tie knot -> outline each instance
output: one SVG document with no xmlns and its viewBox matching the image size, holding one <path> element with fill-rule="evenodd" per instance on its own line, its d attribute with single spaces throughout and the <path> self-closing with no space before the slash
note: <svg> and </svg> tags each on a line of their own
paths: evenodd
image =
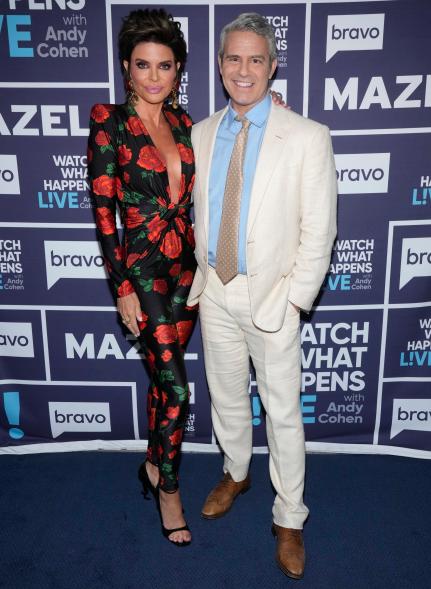
<svg viewBox="0 0 431 589">
<path fill-rule="evenodd" d="M 250 120 L 249 120 L 245 117 L 236 116 L 235 119 L 236 121 L 241 122 L 242 126 L 242 129 L 246 130 L 249 128 L 250 124 Z"/>
</svg>

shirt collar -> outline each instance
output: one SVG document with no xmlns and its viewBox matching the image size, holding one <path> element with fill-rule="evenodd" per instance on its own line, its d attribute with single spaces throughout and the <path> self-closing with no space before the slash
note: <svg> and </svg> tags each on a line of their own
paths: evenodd
<svg viewBox="0 0 431 589">
<path fill-rule="evenodd" d="M 266 122 L 269 115 L 271 104 L 271 98 L 268 93 L 262 100 L 246 113 L 246 118 L 253 124 L 261 128 Z M 230 130 L 236 133 L 237 129 L 236 128 L 240 123 L 234 119 L 237 115 L 236 111 L 232 108 L 231 101 L 229 101 L 227 115 L 226 113 L 227 121 L 227 125 Z"/>
</svg>

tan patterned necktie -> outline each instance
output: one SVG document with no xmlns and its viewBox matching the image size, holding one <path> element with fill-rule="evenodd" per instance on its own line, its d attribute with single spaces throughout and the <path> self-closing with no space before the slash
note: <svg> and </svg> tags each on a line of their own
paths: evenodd
<svg viewBox="0 0 431 589">
<path fill-rule="evenodd" d="M 216 256 L 216 271 L 223 284 L 226 284 L 236 276 L 238 272 L 238 241 L 241 197 L 243 184 L 243 166 L 245 150 L 250 122 L 247 118 L 235 118 L 242 122 L 242 127 L 237 135 L 231 157 L 228 170 L 225 188 L 221 221 L 218 238 Z"/>
</svg>

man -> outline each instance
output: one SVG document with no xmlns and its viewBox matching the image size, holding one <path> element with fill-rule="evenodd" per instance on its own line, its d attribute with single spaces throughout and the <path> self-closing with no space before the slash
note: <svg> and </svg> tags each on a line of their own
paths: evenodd
<svg viewBox="0 0 431 589">
<path fill-rule="evenodd" d="M 277 494 L 273 508 L 273 531 L 277 538 L 277 562 L 284 573 L 293 578 L 302 578 L 305 558 L 301 531 L 308 512 L 303 500 L 305 449 L 300 400 L 300 309 L 309 312 L 327 270 L 336 229 L 336 176 L 329 132 L 326 127 L 273 104 L 268 94 L 268 84 L 276 68 L 276 44 L 272 28 L 261 15 L 252 13 L 241 15 L 222 30 L 219 54 L 219 69 L 230 101 L 227 107 L 193 127 L 192 138 L 197 167 L 194 193 L 197 271 L 188 301 L 190 305 L 199 301 L 206 370 L 211 396 L 214 431 L 224 453 L 224 477 L 207 498 L 202 511 L 203 517 L 211 519 L 225 515 L 235 498 L 251 486 L 248 470 L 252 452 L 252 419 L 248 389 L 250 356 L 254 365 L 259 394 L 267 414 L 267 435 L 270 454 L 270 477 Z"/>
</svg>

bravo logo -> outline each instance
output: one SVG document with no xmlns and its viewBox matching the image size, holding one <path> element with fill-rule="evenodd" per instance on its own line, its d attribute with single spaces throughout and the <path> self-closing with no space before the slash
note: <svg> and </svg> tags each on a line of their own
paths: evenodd
<svg viewBox="0 0 431 589">
<path fill-rule="evenodd" d="M 339 154 L 335 156 L 339 194 L 361 194 L 388 193 L 388 188 L 390 157 L 390 153 L 365 153 L 363 154 Z"/>
<path fill-rule="evenodd" d="M 49 402 L 49 411 L 52 435 L 54 439 L 66 432 L 111 432 L 110 410 L 109 403 L 81 402 Z"/>
<path fill-rule="evenodd" d="M 399 289 L 400 290 L 411 280 L 416 277 L 427 277 L 431 276 L 431 236 L 424 238 L 404 238 L 402 244 L 401 263 Z"/>
<path fill-rule="evenodd" d="M 405 430 L 422 431 L 431 432 L 431 399 L 393 399 L 392 422 L 390 436 L 390 440 Z"/>
<path fill-rule="evenodd" d="M 16 155 L 0 155 L 0 194 L 16 195 L 20 194 L 20 187 Z"/>
<path fill-rule="evenodd" d="M 4 322 L 0 322 L 0 356 L 17 357 L 34 357 L 34 351 L 32 329 L 32 323 Z"/>
<path fill-rule="evenodd" d="M 383 48 L 384 26 L 385 14 L 356 14 L 352 15 L 328 15 L 327 28 L 326 63 L 339 51 L 381 50 Z"/>
<path fill-rule="evenodd" d="M 44 241 L 47 279 L 47 286 L 48 290 L 58 281 L 63 278 L 84 279 L 106 279 L 107 277 L 104 265 L 104 259 L 100 252 L 99 246 L 96 241 Z"/>
</svg>

